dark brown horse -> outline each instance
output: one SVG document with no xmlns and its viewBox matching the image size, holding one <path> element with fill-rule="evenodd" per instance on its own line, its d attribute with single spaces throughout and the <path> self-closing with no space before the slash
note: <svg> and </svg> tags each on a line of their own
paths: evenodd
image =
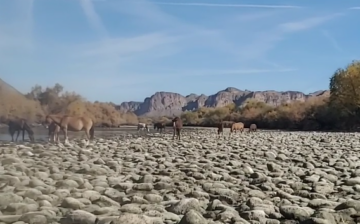
<svg viewBox="0 0 360 224">
<path fill-rule="evenodd" d="M 239 131 L 242 133 L 244 130 L 244 123 L 240 122 L 236 123 L 233 123 L 231 127 L 230 134 L 231 136 L 231 133 Z"/>
<path fill-rule="evenodd" d="M 54 142 L 59 142 L 59 137 L 58 133 L 60 132 L 60 126 L 59 126 L 54 122 L 50 124 L 48 128 L 48 133 L 49 137 L 48 141 L 50 142 L 52 137 L 53 141 Z"/>
<path fill-rule="evenodd" d="M 154 123 L 154 129 L 160 131 L 161 134 L 163 129 L 165 130 L 166 124 L 161 122 L 156 122 L 158 123 Z"/>
<path fill-rule="evenodd" d="M 15 141 L 17 141 L 20 134 L 20 131 L 22 131 L 22 136 L 23 142 L 25 139 L 25 130 L 28 134 L 29 138 L 31 142 L 34 142 L 34 133 L 31 127 L 30 127 L 25 119 L 18 119 L 14 120 L 10 120 L 8 123 L 9 128 L 8 130 L 11 136 L 13 142 L 14 140 L 13 135 L 14 137 L 15 132 L 17 132 L 17 136 Z"/>
<path fill-rule="evenodd" d="M 223 121 L 219 123 L 218 123 L 216 127 L 217 127 L 218 130 L 217 131 L 219 138 L 221 133 L 222 136 L 223 134 L 224 127 L 225 128 L 231 128 L 232 126 L 235 122 L 229 121 Z"/>
<path fill-rule="evenodd" d="M 57 124 L 63 132 L 64 134 L 65 139 L 65 143 L 68 142 L 68 131 L 74 131 L 76 132 L 84 130 L 87 137 L 90 140 L 94 138 L 94 124 L 93 120 L 89 117 L 85 116 L 70 116 L 64 115 L 66 116 L 56 115 L 47 115 L 44 124 L 47 125 L 53 123 Z"/>
<path fill-rule="evenodd" d="M 251 132 L 256 132 L 257 130 L 257 125 L 255 124 L 251 124 L 248 131 Z"/>
<path fill-rule="evenodd" d="M 177 135 L 177 139 L 180 140 L 180 133 L 183 126 L 182 120 L 178 117 L 174 117 L 176 118 L 172 119 L 173 127 L 173 139 L 172 137 L 173 141 L 175 137 L 175 133 Z"/>
</svg>

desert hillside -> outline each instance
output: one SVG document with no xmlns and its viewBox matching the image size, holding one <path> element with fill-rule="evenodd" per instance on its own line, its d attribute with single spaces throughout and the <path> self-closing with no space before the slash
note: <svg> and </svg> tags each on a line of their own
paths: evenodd
<svg viewBox="0 0 360 224">
<path fill-rule="evenodd" d="M 223 107 L 234 102 L 236 106 L 243 105 L 247 100 L 252 99 L 262 102 L 272 106 L 278 106 L 284 103 L 289 103 L 295 101 L 299 101 L 303 102 L 314 96 L 324 95 L 328 95 L 330 91 L 319 91 L 309 94 L 305 94 L 298 91 L 288 91 L 284 92 L 274 91 L 258 91 L 240 90 L 233 87 L 229 87 L 209 96 L 202 94 L 199 95 L 195 94 L 190 94 L 186 96 L 177 93 L 169 92 L 157 92 L 151 96 L 146 98 L 143 102 L 137 102 L 133 101 L 120 103 L 122 104 L 116 106 L 117 109 L 123 111 L 130 111 L 139 116 L 150 116 L 150 117 L 179 115 L 185 111 L 192 111 L 204 107 L 214 108 Z"/>
</svg>

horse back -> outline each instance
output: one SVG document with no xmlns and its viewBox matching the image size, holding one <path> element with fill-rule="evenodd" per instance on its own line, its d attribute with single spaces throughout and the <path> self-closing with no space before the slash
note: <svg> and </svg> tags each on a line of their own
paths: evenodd
<svg viewBox="0 0 360 224">
<path fill-rule="evenodd" d="M 9 128 L 10 131 L 10 129 L 13 130 L 18 130 L 23 129 L 25 122 L 25 120 L 23 119 L 18 119 L 14 120 L 9 120 L 8 124 Z"/>
<path fill-rule="evenodd" d="M 78 131 L 83 129 L 84 128 L 90 128 L 93 126 L 93 122 L 91 118 L 89 117 L 81 116 L 64 116 L 61 120 L 60 124 L 62 127 L 67 126 L 69 130 Z"/>
<path fill-rule="evenodd" d="M 50 120 L 57 123 L 60 123 L 63 117 L 67 115 L 65 115 L 64 115 L 51 114 L 47 115 L 45 119 L 48 120 Z"/>
</svg>

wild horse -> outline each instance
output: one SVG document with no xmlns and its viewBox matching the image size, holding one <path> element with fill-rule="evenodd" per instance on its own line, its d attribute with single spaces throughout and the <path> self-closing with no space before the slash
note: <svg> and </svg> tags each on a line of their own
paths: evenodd
<svg viewBox="0 0 360 224">
<path fill-rule="evenodd" d="M 143 130 L 141 131 L 147 130 L 145 131 L 149 132 L 149 128 L 147 124 L 145 123 L 138 123 L 137 129 L 138 131 Z"/>
<path fill-rule="evenodd" d="M 176 117 L 172 120 L 173 126 L 173 139 L 172 137 L 173 141 L 175 137 L 175 133 L 177 135 L 177 139 L 180 140 L 180 133 L 183 126 L 182 120 L 178 117 Z"/>
<path fill-rule="evenodd" d="M 164 128 L 165 131 L 166 124 L 161 122 L 158 122 L 154 124 L 154 129 L 159 131 L 161 134 Z"/>
<path fill-rule="evenodd" d="M 94 122 L 90 117 L 86 116 L 73 116 L 63 115 L 65 116 L 59 115 L 47 115 L 44 122 L 44 125 L 49 125 L 52 123 L 54 123 L 60 127 L 60 129 L 54 132 L 56 133 L 60 130 L 64 133 L 65 143 L 68 142 L 68 131 L 72 131 L 77 132 L 84 130 L 88 140 L 90 140 L 94 138 Z"/>
<path fill-rule="evenodd" d="M 225 128 L 229 128 L 231 129 L 233 124 L 236 122 L 228 121 L 222 121 L 216 125 L 218 129 L 217 128 L 218 137 L 220 137 L 220 135 L 223 135 L 224 129 Z"/>
<path fill-rule="evenodd" d="M 14 120 L 9 120 L 8 124 L 9 128 L 8 130 L 11 136 L 13 142 L 14 140 L 14 135 L 16 131 L 17 133 L 16 140 L 14 141 L 17 141 L 20 134 L 20 131 L 22 131 L 22 139 L 24 142 L 25 138 L 25 130 L 28 134 L 29 138 L 31 142 L 34 142 L 34 133 L 31 127 L 30 127 L 25 119 L 18 119 Z"/>
</svg>

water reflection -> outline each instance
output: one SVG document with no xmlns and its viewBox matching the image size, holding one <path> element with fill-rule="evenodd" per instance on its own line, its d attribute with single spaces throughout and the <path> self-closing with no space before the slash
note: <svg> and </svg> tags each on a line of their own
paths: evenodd
<svg viewBox="0 0 360 224">
<path fill-rule="evenodd" d="M 122 128 L 110 129 L 102 128 L 99 128 L 95 129 L 95 137 L 111 137 L 120 136 L 129 133 L 137 133 L 136 129 L 134 128 Z M 37 128 L 33 128 L 35 137 L 35 141 L 47 141 L 48 137 L 48 131 L 46 128 L 42 127 L 35 127 Z M 11 137 L 9 133 L 8 132 L 8 128 L 6 127 L 1 127 L 0 130 L 0 141 L 11 141 Z M 68 134 L 70 139 L 75 137 L 78 138 L 85 138 L 85 134 L 84 131 L 76 132 L 70 132 L 69 130 Z M 19 136 L 18 141 L 22 141 L 22 131 Z M 25 142 L 29 139 L 27 134 L 25 131 Z M 63 138 L 63 134 L 61 132 L 60 134 L 60 140 L 64 139 Z M 14 138 L 16 138 L 17 133 L 15 133 Z"/>
</svg>

